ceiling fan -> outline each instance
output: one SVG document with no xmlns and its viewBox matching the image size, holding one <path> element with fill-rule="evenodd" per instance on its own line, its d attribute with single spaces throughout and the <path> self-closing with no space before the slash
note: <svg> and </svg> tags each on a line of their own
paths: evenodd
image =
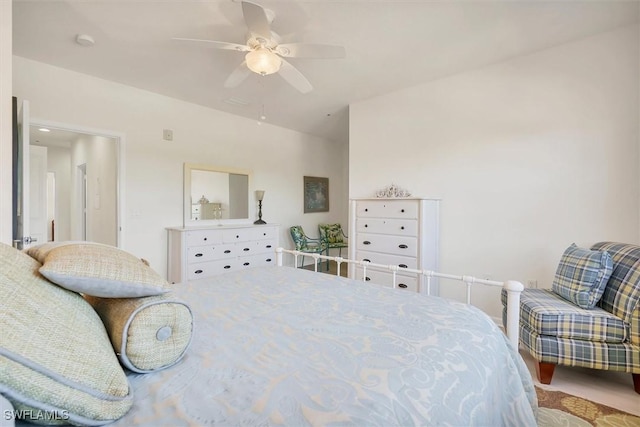
<svg viewBox="0 0 640 427">
<path fill-rule="evenodd" d="M 253 72 L 264 76 L 269 74 L 278 73 L 290 84 L 302 93 L 309 93 L 313 88 L 311 84 L 300 71 L 283 58 L 345 58 L 345 48 L 341 46 L 322 44 L 294 43 L 280 43 L 280 36 L 271 30 L 270 25 L 275 15 L 272 11 L 257 4 L 242 0 L 242 9 L 245 22 L 248 29 L 246 44 L 240 44 L 220 41 L 184 38 L 174 38 L 174 40 L 205 43 L 210 44 L 213 48 L 246 52 L 245 59 L 229 76 L 223 85 L 228 88 L 236 87 L 241 83 Z"/>
</svg>

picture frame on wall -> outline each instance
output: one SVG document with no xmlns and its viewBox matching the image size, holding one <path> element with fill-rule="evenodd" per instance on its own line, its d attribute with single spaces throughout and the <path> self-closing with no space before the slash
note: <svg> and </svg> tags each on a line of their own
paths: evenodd
<svg viewBox="0 0 640 427">
<path fill-rule="evenodd" d="M 329 178 L 304 176 L 304 213 L 323 212 L 329 212 Z"/>
</svg>

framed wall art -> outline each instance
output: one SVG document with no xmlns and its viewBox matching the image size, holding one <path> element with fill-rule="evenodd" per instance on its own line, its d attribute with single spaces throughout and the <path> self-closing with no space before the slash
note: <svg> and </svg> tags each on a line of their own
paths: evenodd
<svg viewBox="0 0 640 427">
<path fill-rule="evenodd" d="M 329 211 L 329 178 L 304 176 L 304 213 L 325 212 Z"/>
</svg>

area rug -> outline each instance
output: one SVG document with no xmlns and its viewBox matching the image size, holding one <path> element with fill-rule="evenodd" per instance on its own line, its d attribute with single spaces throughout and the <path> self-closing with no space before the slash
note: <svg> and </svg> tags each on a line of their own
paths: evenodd
<svg viewBox="0 0 640 427">
<path fill-rule="evenodd" d="M 579 427 L 600 426 L 621 427 L 640 427 L 640 417 L 588 400 L 558 391 L 551 391 L 536 387 L 539 409 L 540 407 L 539 420 L 539 426 L 556 426 Z"/>
</svg>

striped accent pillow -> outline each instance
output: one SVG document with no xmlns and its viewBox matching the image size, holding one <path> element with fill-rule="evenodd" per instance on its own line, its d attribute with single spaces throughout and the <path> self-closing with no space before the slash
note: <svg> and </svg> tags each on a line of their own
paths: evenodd
<svg viewBox="0 0 640 427">
<path fill-rule="evenodd" d="M 564 251 L 556 271 L 552 287 L 553 292 L 582 308 L 589 309 L 593 308 L 601 298 L 612 271 L 612 260 L 610 254 L 605 251 L 596 251 L 580 248 L 574 243 Z"/>
</svg>

